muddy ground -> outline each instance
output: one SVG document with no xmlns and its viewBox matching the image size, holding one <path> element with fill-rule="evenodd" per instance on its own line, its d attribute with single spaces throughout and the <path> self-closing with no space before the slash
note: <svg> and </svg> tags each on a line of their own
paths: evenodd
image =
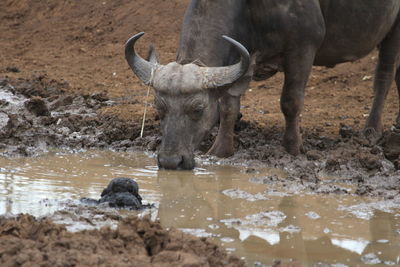
<svg viewBox="0 0 400 267">
<path fill-rule="evenodd" d="M 163 63 L 173 60 L 178 41 L 179 30 L 187 0 L 156 1 L 150 0 L 82 1 L 3 0 L 0 10 L 0 146 L 3 156 L 34 156 L 54 148 L 70 149 L 76 151 L 93 148 L 120 150 L 124 151 L 145 150 L 155 151 L 160 141 L 157 116 L 151 103 L 145 126 L 144 137 L 140 138 L 140 127 L 146 90 L 128 68 L 123 55 L 123 46 L 126 39 L 140 31 L 148 32 L 138 45 L 138 51 L 144 56 L 150 43 L 155 43 Z M 250 89 L 243 98 L 241 111 L 244 117 L 236 126 L 236 154 L 232 157 L 221 161 L 229 164 L 247 164 L 251 172 L 253 167 L 264 166 L 284 169 L 288 174 L 285 180 L 266 176 L 262 183 L 284 186 L 296 190 L 305 188 L 318 193 L 337 194 L 354 194 L 397 198 L 400 194 L 400 133 L 393 126 L 398 110 L 398 97 L 394 86 L 389 93 L 384 113 L 385 135 L 377 144 L 372 144 L 360 134 L 372 101 L 372 79 L 376 56 L 376 51 L 362 60 L 340 65 L 333 69 L 314 67 L 306 92 L 305 108 L 302 117 L 302 132 L 304 140 L 304 154 L 294 158 L 284 152 L 280 144 L 284 123 L 279 107 L 280 90 L 282 82 L 281 73 L 266 82 L 253 82 Z M 216 133 L 216 129 L 202 144 L 199 159 L 205 158 L 204 153 L 209 148 Z M 354 191 L 341 187 L 343 183 L 353 185 Z"/>
<path fill-rule="evenodd" d="M 2 266 L 131 266 L 244 266 L 244 262 L 233 256 L 228 256 L 224 250 L 211 243 L 205 238 L 199 239 L 176 230 L 163 230 L 159 223 L 153 222 L 147 218 L 141 219 L 131 216 L 120 220 L 117 229 L 113 230 L 108 227 L 95 230 L 72 233 L 67 231 L 63 226 L 55 224 L 49 219 L 36 219 L 29 215 L 21 215 L 13 220 L 0 219 L 0 262 Z"/>
</svg>

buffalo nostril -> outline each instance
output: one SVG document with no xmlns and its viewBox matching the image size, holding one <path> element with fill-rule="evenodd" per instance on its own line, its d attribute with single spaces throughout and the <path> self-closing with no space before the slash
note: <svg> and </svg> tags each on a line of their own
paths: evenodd
<svg viewBox="0 0 400 267">
<path fill-rule="evenodd" d="M 160 168 L 169 169 L 175 170 L 180 168 L 183 162 L 183 156 L 179 155 L 163 155 L 159 154 L 158 157 L 158 164 Z"/>
</svg>

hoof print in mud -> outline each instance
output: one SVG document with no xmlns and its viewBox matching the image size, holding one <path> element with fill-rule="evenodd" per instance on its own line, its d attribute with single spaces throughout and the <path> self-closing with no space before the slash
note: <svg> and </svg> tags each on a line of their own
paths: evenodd
<svg viewBox="0 0 400 267">
<path fill-rule="evenodd" d="M 81 199 L 81 202 L 86 203 L 84 204 L 94 205 L 102 203 L 107 203 L 111 207 L 121 208 L 138 209 L 142 209 L 142 199 L 138 192 L 139 192 L 139 187 L 137 183 L 133 179 L 127 178 L 114 178 L 103 191 L 99 200 L 84 198 Z"/>
</svg>

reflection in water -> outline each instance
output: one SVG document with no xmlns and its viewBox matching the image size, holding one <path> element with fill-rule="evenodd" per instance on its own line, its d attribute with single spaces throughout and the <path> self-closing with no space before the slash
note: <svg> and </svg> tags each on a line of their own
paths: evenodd
<svg viewBox="0 0 400 267">
<path fill-rule="evenodd" d="M 317 263 L 342 264 L 349 266 L 368 264 L 400 265 L 400 203 L 346 196 L 321 196 L 310 194 L 293 195 L 289 194 L 278 194 L 263 184 L 249 182 L 269 175 L 281 173 L 276 170 L 261 169 L 254 173 L 246 173 L 244 168 L 229 166 L 207 166 L 190 171 L 158 171 L 153 159 L 142 153 L 135 154 L 131 153 L 92 152 L 72 155 L 56 153 L 37 158 L 7 159 L 0 159 L 0 214 L 14 214 L 25 212 L 37 215 L 44 215 L 63 208 L 63 200 L 85 197 L 98 198 L 102 190 L 113 177 L 128 177 L 136 179 L 140 186 L 140 193 L 147 203 L 155 203 L 158 208 L 152 215 L 159 218 L 165 227 L 174 227 L 196 235 L 209 237 L 236 254 L 243 257 L 250 263 L 256 261 L 271 263 L 276 259 L 294 259 L 312 266 Z"/>
</svg>

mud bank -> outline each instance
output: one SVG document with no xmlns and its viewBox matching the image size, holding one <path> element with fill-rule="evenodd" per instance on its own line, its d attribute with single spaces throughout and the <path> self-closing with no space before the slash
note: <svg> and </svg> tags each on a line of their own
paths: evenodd
<svg viewBox="0 0 400 267">
<path fill-rule="evenodd" d="M 14 219 L 0 218 L 0 265 L 5 266 L 26 266 L 30 265 L 53 266 L 191 266 L 244 266 L 244 262 L 233 256 L 229 256 L 226 252 L 210 242 L 205 238 L 199 239 L 176 230 L 165 230 L 156 222 L 152 222 L 146 218 L 141 220 L 136 217 L 131 216 L 120 220 L 116 230 L 105 227 L 98 230 L 85 231 L 73 233 L 69 232 L 62 226 L 55 224 L 48 219 L 37 219 L 28 215 L 21 215 Z"/>
<path fill-rule="evenodd" d="M 115 149 L 116 150 L 154 149 L 158 138 L 150 137 L 143 139 L 139 138 L 140 126 L 138 122 L 123 120 L 111 115 L 102 115 L 102 109 L 121 103 L 109 99 L 105 93 L 96 93 L 89 95 L 72 95 L 64 92 L 69 85 L 50 81 L 41 76 L 33 80 L 19 80 L 12 83 L 6 80 L 0 80 L 0 147 L 4 156 L 34 156 L 46 152 L 52 148 L 58 148 L 76 151 L 93 148 Z M 153 131 L 152 137 L 155 136 L 154 126 L 147 126 L 146 131 Z"/>
<path fill-rule="evenodd" d="M 266 128 L 260 126 L 256 123 L 243 120 L 236 123 L 236 155 L 227 159 L 216 159 L 204 155 L 216 137 L 217 129 L 212 132 L 202 144 L 197 160 L 249 166 L 249 172 L 252 167 L 266 167 L 282 169 L 288 175 L 283 179 L 268 176 L 260 182 L 299 191 L 306 189 L 316 193 L 353 194 L 393 198 L 400 193 L 400 136 L 399 129 L 393 126 L 376 144 L 366 140 L 360 132 L 347 125 L 342 124 L 335 139 L 315 134 L 316 129 L 312 128 L 303 132 L 304 144 L 304 153 L 296 158 L 287 154 L 280 145 L 282 129 L 276 127 Z M 67 85 L 49 81 L 44 77 L 40 77 L 35 80 L 1 81 L 0 98 L 2 109 L 0 113 L 0 145 L 3 156 L 32 156 L 41 154 L 53 148 L 60 148 L 76 151 L 91 149 L 109 149 L 117 151 L 127 151 L 144 150 L 155 151 L 160 142 L 160 136 L 157 119 L 151 117 L 146 121 L 145 138 L 139 138 L 140 126 L 138 121 L 125 120 L 103 112 L 106 108 L 122 104 L 120 99 L 110 99 L 105 93 L 97 93 L 89 95 L 72 95 L 64 92 Z M 349 189 L 342 184 L 350 185 L 353 189 Z"/>
<path fill-rule="evenodd" d="M 306 190 L 313 193 L 332 194 L 355 194 L 363 196 L 382 196 L 388 198 L 392 198 L 400 194 L 400 171 L 399 167 L 400 157 L 399 151 L 400 143 L 400 134 L 398 128 L 393 127 L 391 131 L 387 131 L 377 143 L 372 143 L 365 139 L 362 133 L 353 129 L 349 126 L 343 124 L 338 131 L 337 139 L 317 135 L 312 132 L 316 129 L 309 129 L 303 132 L 304 147 L 301 155 L 294 157 L 286 153 L 280 144 L 282 129 L 266 129 L 245 121 L 237 123 L 237 153 L 229 159 L 213 159 L 217 162 L 233 164 L 246 164 L 252 172 L 252 166 L 264 166 L 281 169 L 288 175 L 283 179 L 276 176 L 271 176 L 257 182 L 271 185 L 271 191 L 274 187 L 295 192 Z"/>
</svg>

